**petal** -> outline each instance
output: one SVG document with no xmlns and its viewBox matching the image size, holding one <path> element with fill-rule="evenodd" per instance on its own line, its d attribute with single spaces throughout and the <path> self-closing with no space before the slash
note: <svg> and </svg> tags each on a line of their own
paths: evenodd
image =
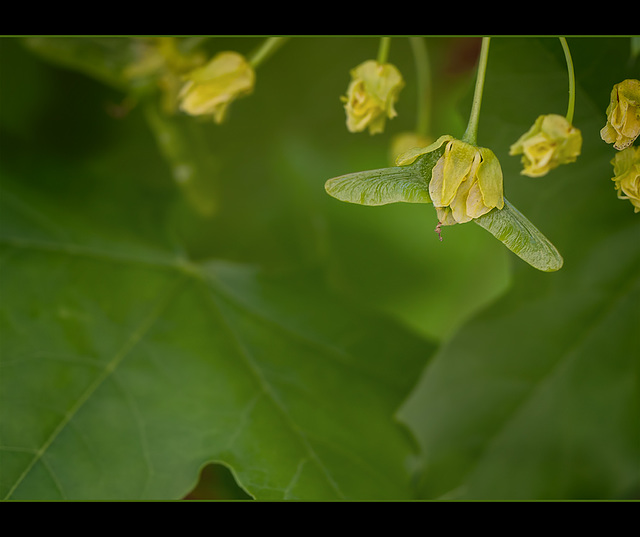
<svg viewBox="0 0 640 537">
<path fill-rule="evenodd" d="M 537 135 L 541 132 L 541 127 L 545 117 L 543 114 L 537 117 L 534 123 L 527 132 L 522 135 L 515 143 L 511 145 L 509 155 L 516 155 L 522 153 L 524 150 L 525 142 Z"/>
<path fill-rule="evenodd" d="M 600 135 L 603 141 L 607 143 L 614 143 L 616 140 L 617 134 L 610 122 L 606 122 L 608 123 L 600 131 Z"/>
<path fill-rule="evenodd" d="M 444 135 L 439 137 L 436 141 L 426 147 L 419 148 L 419 147 L 410 149 L 397 157 L 396 162 L 396 166 L 403 166 L 408 165 L 415 161 L 421 155 L 432 152 L 441 147 L 443 143 L 455 140 L 451 135 Z"/>
<path fill-rule="evenodd" d="M 438 220 L 441 225 L 447 226 L 454 225 L 458 223 L 453 216 L 451 209 L 447 207 L 445 208 L 440 208 L 436 208 Z"/>
<path fill-rule="evenodd" d="M 457 140 L 453 140 L 448 144 L 443 156 L 444 160 L 442 196 L 442 205 L 450 205 L 457 191 L 461 184 L 467 177 L 475 160 L 481 158 L 477 148 L 471 145 Z"/>
<path fill-rule="evenodd" d="M 640 110 L 634 107 L 630 107 L 627 112 L 624 123 L 621 129 L 621 134 L 629 138 L 635 139 L 640 133 Z"/>
<path fill-rule="evenodd" d="M 472 218 L 467 211 L 467 203 L 470 190 L 475 184 L 471 178 L 466 178 L 460 185 L 450 205 L 453 216 L 458 223 L 465 223 L 471 220 Z"/>
<path fill-rule="evenodd" d="M 541 131 L 549 140 L 559 140 L 567 138 L 570 134 L 573 128 L 566 118 L 557 114 L 549 114 L 544 117 L 541 126 Z"/>
<path fill-rule="evenodd" d="M 486 214 L 494 208 L 493 206 L 487 206 L 484 200 L 478 183 L 475 183 L 469 191 L 466 204 L 468 205 L 466 209 L 468 216 L 474 219 Z M 502 205 L 504 205 L 504 201 L 502 201 Z"/>
<path fill-rule="evenodd" d="M 499 161 L 495 155 L 491 150 L 484 148 L 480 148 L 480 153 L 482 157 L 482 161 L 477 171 L 478 181 L 478 186 L 482 194 L 484 205 L 488 207 L 497 207 L 502 209 L 504 204 L 503 181 L 503 173 Z"/>
<path fill-rule="evenodd" d="M 434 167 L 433 167 L 431 179 L 429 183 L 429 195 L 435 207 L 443 207 L 447 205 L 442 203 L 443 170 L 444 166 L 444 158 L 440 157 Z"/>
</svg>

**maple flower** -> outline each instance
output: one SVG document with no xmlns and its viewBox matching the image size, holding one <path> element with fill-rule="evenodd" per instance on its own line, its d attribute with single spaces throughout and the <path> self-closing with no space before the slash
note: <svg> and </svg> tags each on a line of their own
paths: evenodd
<svg viewBox="0 0 640 537">
<path fill-rule="evenodd" d="M 574 162 L 581 153 L 582 137 L 580 130 L 571 125 L 565 117 L 556 114 L 540 115 L 531 128 L 516 141 L 510 148 L 510 155 L 522 154 L 523 174 L 532 177 L 544 176 L 551 170 L 562 164 Z"/>
<path fill-rule="evenodd" d="M 640 134 L 640 80 L 628 79 L 613 86 L 610 98 L 610 103 L 606 109 L 607 119 L 606 125 L 600 131 L 601 138 L 608 143 L 613 143 L 615 149 L 622 150 L 631 145 Z"/>
<path fill-rule="evenodd" d="M 371 135 L 383 132 L 386 119 L 391 119 L 397 115 L 394 105 L 398 98 L 399 93 L 404 86 L 404 81 L 400 72 L 394 65 L 387 63 L 380 63 L 374 60 L 367 60 L 350 71 L 351 79 L 346 96 L 342 96 L 347 118 L 346 124 L 349 132 L 360 132 L 368 128 Z"/>
<path fill-rule="evenodd" d="M 231 51 L 217 53 L 207 64 L 192 71 L 185 76 L 186 82 L 182 88 L 179 96 L 181 109 L 187 113 L 195 116 L 212 114 L 216 123 L 221 123 L 225 118 L 230 104 L 238 98 L 250 94 L 253 90 L 255 83 L 255 72 L 247 60 L 241 54 Z"/>
<path fill-rule="evenodd" d="M 619 199 L 629 199 L 634 207 L 634 213 L 640 212 L 640 147 L 635 147 L 631 146 L 617 153 L 611 162 L 614 168 L 614 176 L 612 179 L 615 183 L 615 187 L 617 191 Z"/>
<path fill-rule="evenodd" d="M 437 210 L 440 222 L 444 225 L 467 222 L 488 212 L 496 206 L 500 209 L 504 206 L 502 170 L 498 160 L 490 149 L 477 147 L 458 140 L 452 140 L 447 143 L 444 154 L 434 166 L 429 187 L 430 196 Z"/>
<path fill-rule="evenodd" d="M 432 169 L 429 185 L 429 194 L 438 214 L 440 225 L 453 225 L 459 223 L 464 223 L 481 216 L 496 208 L 500 209 L 504 208 L 503 175 L 499 161 L 491 150 L 463 142 L 445 134 L 439 138 L 432 144 L 424 148 L 413 148 L 397 158 L 396 165 L 401 166 L 410 164 L 420 156 L 437 150 L 445 143 L 444 151 Z"/>
</svg>

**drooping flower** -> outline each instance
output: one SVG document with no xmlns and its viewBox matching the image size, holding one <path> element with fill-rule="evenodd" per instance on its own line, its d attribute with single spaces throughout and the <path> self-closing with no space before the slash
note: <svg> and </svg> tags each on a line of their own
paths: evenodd
<svg viewBox="0 0 640 537">
<path fill-rule="evenodd" d="M 615 149 L 622 150 L 631 145 L 640 134 L 640 81 L 635 79 L 627 79 L 613 86 L 609 104 L 606 110 L 607 118 L 606 124 L 600 131 L 601 138 L 608 143 L 612 143 Z"/>
<path fill-rule="evenodd" d="M 250 94 L 253 90 L 255 83 L 255 72 L 247 60 L 241 54 L 231 51 L 217 53 L 207 64 L 192 71 L 186 77 L 186 82 L 179 95 L 181 109 L 187 113 L 195 116 L 212 114 L 216 123 L 221 123 L 225 118 L 230 104 L 238 98 Z"/>
<path fill-rule="evenodd" d="M 397 115 L 394 106 L 398 98 L 399 93 L 404 86 L 404 81 L 400 72 L 394 65 L 387 63 L 380 63 L 374 60 L 367 60 L 350 71 L 351 79 L 346 96 L 342 96 L 347 118 L 346 124 L 349 132 L 360 132 L 368 128 L 371 135 L 383 132 L 385 124 L 387 118 L 391 119 Z"/>
<path fill-rule="evenodd" d="M 491 150 L 466 143 L 446 135 L 439 138 L 431 145 L 421 149 L 415 148 L 398 157 L 396 164 L 400 166 L 410 164 L 420 156 L 437 150 L 445 143 L 445 148 L 432 170 L 429 186 L 429 195 L 437 211 L 440 225 L 453 225 L 459 223 L 464 223 L 481 216 L 496 208 L 500 209 L 504 208 L 503 175 L 499 161 Z"/>
<path fill-rule="evenodd" d="M 516 141 L 510 148 L 510 155 L 522 154 L 523 169 L 521 173 L 530 177 L 540 177 L 545 175 L 551 170 L 562 164 L 574 162 L 580 154 L 582 145 L 582 136 L 580 130 L 567 121 L 565 117 L 556 114 L 540 115 L 531 128 Z"/>
<path fill-rule="evenodd" d="M 615 182 L 615 187 L 619 199 L 628 199 L 634 207 L 634 213 L 640 212 L 640 147 L 635 147 L 631 146 L 617 153 L 612 161 L 615 176 L 611 179 Z"/>
<path fill-rule="evenodd" d="M 490 149 L 476 147 L 454 139 L 447 144 L 444 154 L 439 160 L 433 170 L 429 190 L 434 206 L 438 209 L 450 209 L 438 211 L 440 222 L 444 225 L 467 222 L 488 212 L 495 207 L 502 208 L 504 204 L 502 171 L 498 160 Z"/>
</svg>

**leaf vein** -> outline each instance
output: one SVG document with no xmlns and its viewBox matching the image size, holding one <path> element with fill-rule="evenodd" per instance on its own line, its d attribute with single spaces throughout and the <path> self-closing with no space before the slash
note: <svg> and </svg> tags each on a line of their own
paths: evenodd
<svg viewBox="0 0 640 537">
<path fill-rule="evenodd" d="M 322 471 L 330 485 L 341 498 L 345 497 L 339 486 L 329 471 L 313 448 L 306 434 L 302 430 L 293 420 L 288 410 L 286 405 L 278 396 L 276 392 L 266 378 L 247 347 L 243 342 L 240 335 L 230 324 L 223 314 L 222 309 L 214 295 L 213 289 L 208 288 L 209 303 L 215 308 L 217 314 L 220 319 L 222 324 L 235 344 L 239 354 L 243 359 L 248 369 L 257 381 L 262 391 L 270 398 L 278 412 L 282 415 L 293 434 L 298 437 L 310 457 L 319 467 Z"/>
<path fill-rule="evenodd" d="M 185 279 L 181 278 L 156 304 L 148 314 L 131 333 L 119 350 L 106 365 L 101 374 L 97 376 L 66 413 L 63 418 L 45 441 L 41 447 L 36 450 L 32 459 L 6 494 L 5 499 L 9 499 L 38 462 L 42 460 L 43 456 L 74 417 L 103 383 L 116 369 L 133 348 L 137 345 L 152 326 L 166 307 L 171 299 L 177 292 L 179 285 Z"/>
</svg>

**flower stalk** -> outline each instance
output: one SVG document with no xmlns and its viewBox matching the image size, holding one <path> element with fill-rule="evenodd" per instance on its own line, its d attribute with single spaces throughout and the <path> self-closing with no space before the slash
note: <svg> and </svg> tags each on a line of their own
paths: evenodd
<svg viewBox="0 0 640 537">
<path fill-rule="evenodd" d="M 378 63 L 383 64 L 387 62 L 389 56 L 389 52 L 390 48 L 391 38 L 387 36 L 388 37 L 381 37 L 379 47 L 377 59 Z"/>
<path fill-rule="evenodd" d="M 462 139 L 462 141 L 472 145 L 476 145 L 479 117 L 485 78 L 490 40 L 490 37 L 483 37 L 475 86 L 472 107 L 467 127 Z"/>
<path fill-rule="evenodd" d="M 249 63 L 253 69 L 257 68 L 262 63 L 287 41 L 288 37 L 270 37 L 265 39 L 261 45 L 256 49 L 248 59 Z"/>
<path fill-rule="evenodd" d="M 569 100 L 566 117 L 568 123 L 573 124 L 573 119 L 575 103 L 575 77 L 573 64 L 568 44 L 565 37 L 559 37 L 560 42 L 561 42 L 567 65 L 569 81 Z"/>
</svg>

